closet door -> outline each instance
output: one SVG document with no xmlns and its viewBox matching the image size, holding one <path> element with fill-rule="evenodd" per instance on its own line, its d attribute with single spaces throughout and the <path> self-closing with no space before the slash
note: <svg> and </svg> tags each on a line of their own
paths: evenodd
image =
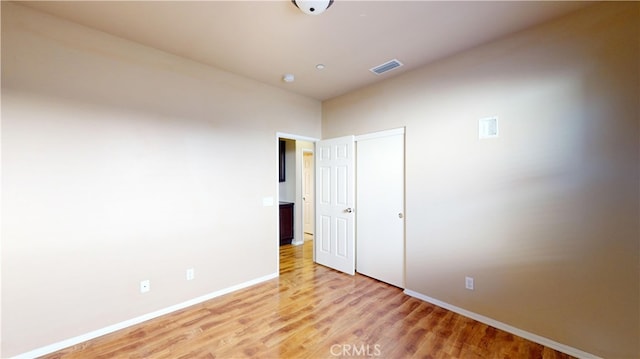
<svg viewBox="0 0 640 359">
<path fill-rule="evenodd" d="M 356 271 L 363 274 L 404 289 L 404 257 L 405 253 L 404 238 L 404 129 L 398 129 L 356 137 L 356 206 Z"/>
</svg>

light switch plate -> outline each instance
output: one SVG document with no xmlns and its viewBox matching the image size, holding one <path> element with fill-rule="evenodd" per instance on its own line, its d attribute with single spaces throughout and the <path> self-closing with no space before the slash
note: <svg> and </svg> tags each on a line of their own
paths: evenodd
<svg viewBox="0 0 640 359">
<path fill-rule="evenodd" d="M 499 132 L 498 123 L 498 117 L 488 117 L 486 118 L 479 119 L 479 138 L 482 139 L 490 138 L 494 138 L 498 137 Z"/>
<path fill-rule="evenodd" d="M 465 277 L 465 288 L 469 290 L 474 290 L 474 278 L 472 277 Z"/>
</svg>

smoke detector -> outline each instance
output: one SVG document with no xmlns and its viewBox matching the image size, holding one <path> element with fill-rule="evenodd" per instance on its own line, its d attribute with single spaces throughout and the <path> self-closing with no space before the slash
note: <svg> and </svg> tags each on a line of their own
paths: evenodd
<svg viewBox="0 0 640 359">
<path fill-rule="evenodd" d="M 296 77 L 292 74 L 284 74 L 282 78 L 283 81 L 287 83 L 291 83 L 294 82 L 295 78 Z"/>
<path fill-rule="evenodd" d="M 297 7 L 304 13 L 310 15 L 317 15 L 323 13 L 327 9 L 333 4 L 333 0 L 291 0 L 293 4 Z"/>
</svg>

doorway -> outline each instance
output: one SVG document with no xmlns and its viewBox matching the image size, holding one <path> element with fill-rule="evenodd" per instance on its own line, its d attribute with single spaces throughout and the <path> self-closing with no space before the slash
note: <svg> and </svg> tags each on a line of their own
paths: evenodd
<svg viewBox="0 0 640 359">
<path fill-rule="evenodd" d="M 314 159 L 315 143 L 317 139 L 308 137 L 281 133 L 276 133 L 276 139 L 278 152 L 278 172 L 281 173 L 280 158 L 284 159 L 284 175 L 278 185 L 278 201 L 293 204 L 293 239 L 289 242 L 293 245 L 301 245 L 305 242 L 305 238 L 311 240 L 313 236 L 315 224 L 314 207 L 315 179 L 313 172 L 314 166 Z M 280 155 L 280 141 L 284 141 L 284 154 Z"/>
<path fill-rule="evenodd" d="M 399 287 L 404 288 L 404 146 L 405 128 L 398 128 L 369 134 L 322 140 L 304 139 L 288 136 L 278 136 L 278 140 L 285 139 L 293 142 L 289 144 L 289 160 L 295 168 L 287 171 L 292 174 L 295 195 L 296 235 L 293 244 L 299 245 L 305 242 L 305 233 L 314 235 L 312 249 L 314 262 L 351 274 L 358 272 Z M 356 246 L 356 221 L 361 225 Z M 305 214 L 313 218 L 314 223 L 310 223 Z M 356 152 L 359 163 L 356 167 Z M 278 193 L 286 193 L 286 188 Z"/>
</svg>

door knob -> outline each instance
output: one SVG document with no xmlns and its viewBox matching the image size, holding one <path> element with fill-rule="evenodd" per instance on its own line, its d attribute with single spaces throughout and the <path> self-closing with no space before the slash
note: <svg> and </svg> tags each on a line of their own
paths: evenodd
<svg viewBox="0 0 640 359">
<path fill-rule="evenodd" d="M 398 216 L 401 220 L 403 217 L 403 213 L 398 213 Z"/>
<path fill-rule="evenodd" d="M 351 208 L 348 208 L 344 210 L 346 211 L 344 212 L 351 213 L 353 212 L 353 209 Z"/>
</svg>

